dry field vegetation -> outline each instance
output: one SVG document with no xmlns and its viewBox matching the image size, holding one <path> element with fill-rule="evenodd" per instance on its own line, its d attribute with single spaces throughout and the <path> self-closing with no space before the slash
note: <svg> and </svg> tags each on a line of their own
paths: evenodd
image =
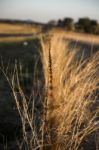
<svg viewBox="0 0 99 150">
<path fill-rule="evenodd" d="M 23 35 L 22 37 L 18 36 L 20 37 L 14 37 L 16 36 L 10 37 L 0 37 L 0 42 L 13 42 L 17 41 L 15 42 L 19 41 L 23 41 L 28 38 L 28 39 L 32 39 L 34 37 L 31 35 L 27 37 L 25 36 L 24 35 L 25 34 L 33 34 L 37 33 L 41 31 L 41 27 L 39 26 L 33 25 L 29 25 L 23 24 L 25 25 L 21 24 L 16 24 L 4 23 L 0 23 L 0 34 L 10 34 L 8 35 L 13 34 L 23 34 Z"/>
<path fill-rule="evenodd" d="M 99 36 L 97 35 L 88 34 L 82 33 L 71 32 L 73 31 L 69 32 L 71 31 L 65 31 L 61 29 L 57 28 L 54 28 L 50 30 L 49 33 L 52 34 L 56 34 L 56 33 L 60 35 L 60 34 L 64 35 L 67 39 L 72 40 L 78 41 L 91 44 L 91 45 L 95 44 L 99 44 Z"/>
<path fill-rule="evenodd" d="M 84 34 L 70 33 L 63 33 L 63 31 L 59 31 L 57 34 L 55 30 L 47 34 L 41 34 L 36 38 L 39 38 L 40 43 L 41 47 L 40 52 L 40 57 L 42 62 L 43 72 L 44 77 L 41 77 L 41 81 L 40 84 L 37 80 L 36 72 L 33 76 L 33 80 L 38 86 L 36 93 L 32 88 L 30 96 L 27 96 L 22 87 L 20 80 L 20 76 L 21 72 L 20 69 L 20 65 L 15 64 L 14 72 L 10 73 L 10 79 L 3 69 L 3 72 L 7 79 L 9 83 L 15 99 L 17 108 L 19 112 L 21 118 L 23 130 L 23 141 L 21 140 L 19 147 L 21 149 L 32 150 L 94 150 L 98 150 L 99 146 L 99 116 L 99 95 L 97 94 L 99 91 L 99 51 L 89 57 L 85 59 L 83 53 L 81 54 L 79 49 L 76 47 L 69 49 L 68 46 L 69 41 L 65 39 L 67 39 L 85 42 L 95 44 L 99 44 L 99 37 L 91 36 L 88 35 L 86 38 Z M 17 31 L 14 27 L 9 27 L 10 31 L 11 32 L 20 32 L 28 33 L 25 27 L 24 25 L 24 29 L 17 27 Z M 38 101 L 41 107 L 37 116 L 34 114 L 37 108 L 35 105 L 35 100 Z M 95 145 L 91 149 L 89 146 L 93 140 Z M 34 32 L 34 28 L 32 31 L 31 27 L 28 32 Z M 39 96 L 36 100 L 35 98 L 38 92 Z M 36 69 L 37 62 L 35 62 L 35 73 Z M 36 124 L 36 120 L 40 120 L 38 124 Z M 7 33 L 9 30 L 6 30 Z M 26 129 L 29 128 L 29 131 Z M 38 87 L 41 86 L 41 88 Z"/>
<path fill-rule="evenodd" d="M 13 33 L 11 34 L 16 33 L 34 33 L 38 32 L 40 28 L 35 25 L 29 25 L 23 24 L 25 25 L 21 24 L 16 24 L 4 23 L 0 23 L 0 33 L 11 33 L 9 34 Z"/>
<path fill-rule="evenodd" d="M 6 34 L 36 34 L 38 33 L 43 34 L 41 33 L 42 29 L 41 25 L 36 26 L 36 25 L 16 24 L 4 23 L 0 23 L 0 34 L 3 34 L 1 33 Z M 53 27 L 50 31 L 49 29 L 49 33 L 52 34 L 56 34 L 56 33 L 60 35 L 61 34 L 63 35 L 68 39 L 84 42 L 92 44 L 99 44 L 99 36 L 88 34 L 82 33 L 68 32 L 63 30 L 59 28 L 55 28 Z M 23 37 L 25 36 L 21 37 L 6 37 L 4 38 L 0 37 L 0 42 L 7 42 L 24 41 L 26 38 L 27 40 L 27 37 Z M 28 37 L 28 39 L 32 39 L 31 35 L 30 37 Z"/>
<path fill-rule="evenodd" d="M 55 150 L 76 150 L 80 149 L 83 142 L 87 137 L 89 135 L 93 132 L 98 130 L 99 128 L 99 119 L 97 122 L 96 119 L 99 114 L 99 106 L 98 102 L 97 108 L 93 108 L 94 103 L 95 104 L 99 97 L 97 98 L 94 92 L 98 90 L 99 76 L 99 54 L 98 52 L 93 56 L 85 61 L 83 55 L 77 60 L 77 53 L 80 51 L 76 49 L 72 49 L 72 51 L 68 51 L 66 44 L 68 45 L 64 39 L 64 36 L 60 35 L 61 36 L 55 34 L 55 37 L 53 37 L 50 46 L 47 42 L 47 44 L 44 43 L 42 47 L 43 51 L 43 59 L 44 71 L 45 75 L 46 87 L 48 87 L 48 91 L 47 106 L 48 107 L 47 114 L 47 119 L 50 125 L 49 129 L 49 132 L 52 132 L 52 145 L 51 149 Z M 48 45 L 51 47 L 49 49 Z"/>
</svg>

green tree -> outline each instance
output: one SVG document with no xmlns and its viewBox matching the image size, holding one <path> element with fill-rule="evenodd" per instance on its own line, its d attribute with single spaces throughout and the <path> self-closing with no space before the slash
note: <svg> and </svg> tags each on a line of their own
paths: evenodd
<svg viewBox="0 0 99 150">
<path fill-rule="evenodd" d="M 77 23 L 77 27 L 80 31 L 88 33 L 89 31 L 90 23 L 90 19 L 88 18 L 80 18 Z"/>
<path fill-rule="evenodd" d="M 63 21 L 63 27 L 64 27 L 68 30 L 73 30 L 74 28 L 74 20 L 71 18 L 65 18 Z"/>
<path fill-rule="evenodd" d="M 63 27 L 63 20 L 59 19 L 57 22 L 57 26 L 59 27 Z"/>
<path fill-rule="evenodd" d="M 97 34 L 98 30 L 99 27 L 97 26 L 99 26 L 97 21 L 96 20 L 92 20 L 86 17 L 87 18 L 80 18 L 76 24 L 76 28 L 79 32 L 80 31 L 87 33 Z"/>
<path fill-rule="evenodd" d="M 98 22 L 95 20 L 91 20 L 90 25 L 90 32 L 94 34 L 98 34 L 97 33 L 98 27 L 99 29 Z"/>
</svg>

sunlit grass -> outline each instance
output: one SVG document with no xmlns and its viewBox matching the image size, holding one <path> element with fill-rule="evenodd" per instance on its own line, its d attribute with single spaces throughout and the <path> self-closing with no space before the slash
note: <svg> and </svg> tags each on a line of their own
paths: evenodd
<svg viewBox="0 0 99 150">
<path fill-rule="evenodd" d="M 10 76 L 10 80 L 4 71 L 3 71 L 10 85 L 16 104 L 18 110 L 22 121 L 23 132 L 23 136 L 25 143 L 28 147 L 29 150 L 35 150 L 37 149 L 44 150 L 49 148 L 51 150 L 80 150 L 83 145 L 84 141 L 93 133 L 95 134 L 99 129 L 99 120 L 96 119 L 99 113 L 99 108 L 98 106 L 94 108 L 94 105 L 97 101 L 97 96 L 95 93 L 95 91 L 99 90 L 99 84 L 98 86 L 99 80 L 98 76 L 99 66 L 99 52 L 98 52 L 85 60 L 82 54 L 78 60 L 77 53 L 78 55 L 79 50 L 77 49 L 68 50 L 68 43 L 65 38 L 63 34 L 56 34 L 51 36 L 47 35 L 43 35 L 43 38 L 39 37 L 41 45 L 41 51 L 40 55 L 42 60 L 44 79 L 44 84 L 41 80 L 43 86 L 42 87 L 42 91 L 39 87 L 40 83 L 37 79 L 36 69 L 37 61 L 35 64 L 35 69 L 33 77 L 33 83 L 35 83 L 38 88 L 35 92 L 34 88 L 31 93 L 32 97 L 28 97 L 25 93 L 21 84 L 20 79 L 21 79 L 19 65 L 15 64 L 15 69 Z M 37 93 L 39 93 L 39 96 L 37 100 L 41 103 L 42 108 L 43 112 L 36 119 L 40 119 L 39 125 L 36 127 L 35 120 L 35 110 L 37 109 L 35 105 L 35 98 Z M 29 128 L 29 132 L 27 131 L 27 127 Z"/>
<path fill-rule="evenodd" d="M 29 33 L 35 33 L 39 31 L 40 29 L 40 27 L 35 25 L 31 25 L 21 24 L 14 24 L 4 23 L 0 23 L 0 33 L 10 33 L 8 34 L 13 33 L 11 34 L 18 33 L 26 33 L 24 34 Z"/>
</svg>

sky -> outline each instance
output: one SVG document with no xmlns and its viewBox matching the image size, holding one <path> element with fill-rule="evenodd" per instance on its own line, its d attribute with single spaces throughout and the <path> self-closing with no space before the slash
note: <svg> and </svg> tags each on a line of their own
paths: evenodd
<svg viewBox="0 0 99 150">
<path fill-rule="evenodd" d="M 48 22 L 49 20 L 53 20 L 62 19 L 66 17 L 70 17 L 76 20 L 79 18 L 84 17 L 88 17 L 92 19 L 95 19 L 99 21 L 99 0 L 0 0 L 0 18 L 9 19 L 17 19 L 28 20 L 32 20 L 40 22 Z"/>
</svg>

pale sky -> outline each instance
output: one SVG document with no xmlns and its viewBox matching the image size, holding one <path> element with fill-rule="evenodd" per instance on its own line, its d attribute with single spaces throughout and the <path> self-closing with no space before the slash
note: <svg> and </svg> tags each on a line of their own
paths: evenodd
<svg viewBox="0 0 99 150">
<path fill-rule="evenodd" d="M 41 22 L 46 22 L 50 20 L 56 19 L 56 20 L 60 18 L 62 19 L 66 17 L 71 17 L 75 19 L 76 20 L 81 17 L 89 17 L 92 19 L 97 19 L 99 22 L 99 0 L 0 0 L 0 18 L 15 19 L 21 19 L 26 20 L 28 19 Z"/>
</svg>

